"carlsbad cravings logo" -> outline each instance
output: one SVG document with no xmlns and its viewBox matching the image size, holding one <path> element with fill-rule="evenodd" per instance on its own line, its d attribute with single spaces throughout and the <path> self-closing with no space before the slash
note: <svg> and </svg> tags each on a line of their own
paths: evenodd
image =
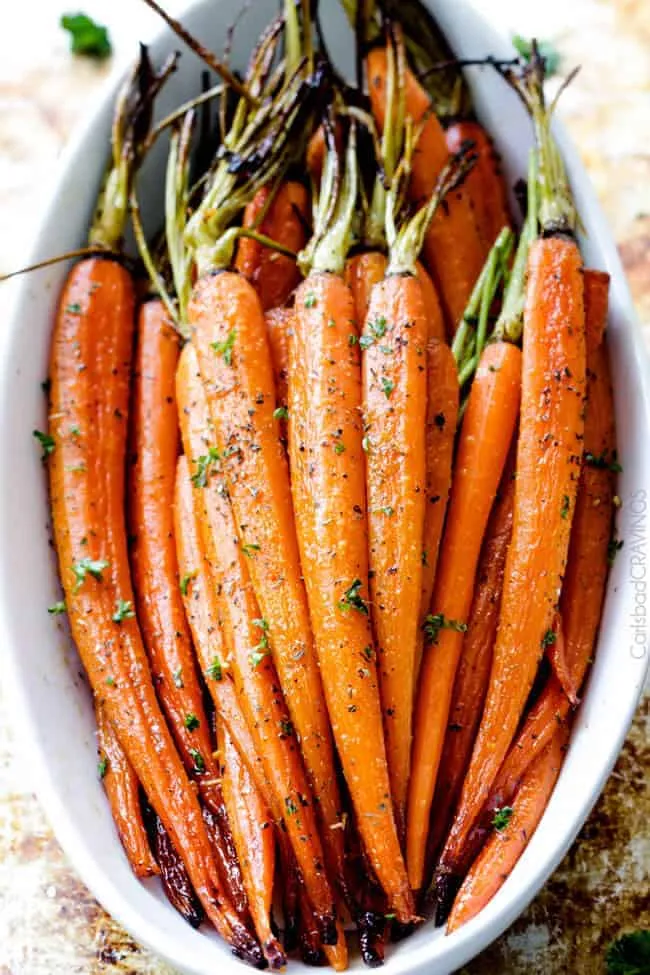
<svg viewBox="0 0 650 975">
<path fill-rule="evenodd" d="M 632 638 L 630 652 L 634 659 L 643 659 L 647 652 L 648 621 L 647 564 L 647 536 L 646 532 L 647 514 L 647 491 L 640 489 L 632 495 L 627 507 L 629 520 L 626 544 L 628 551 L 629 581 L 633 589 L 633 607 L 630 619 Z"/>
</svg>

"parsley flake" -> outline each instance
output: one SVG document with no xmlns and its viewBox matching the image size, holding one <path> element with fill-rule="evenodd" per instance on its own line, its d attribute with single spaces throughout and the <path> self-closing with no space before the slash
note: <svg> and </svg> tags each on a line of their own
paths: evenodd
<svg viewBox="0 0 650 975">
<path fill-rule="evenodd" d="M 99 758 L 97 769 L 100 780 L 104 778 L 108 770 L 108 758 L 104 755 Z"/>
<path fill-rule="evenodd" d="M 396 384 L 391 380 L 384 376 L 382 376 L 381 381 L 381 386 L 384 393 L 387 399 L 391 399 L 390 398 Z"/>
<path fill-rule="evenodd" d="M 215 352 L 215 353 L 223 358 L 225 364 L 228 366 L 232 366 L 232 356 L 234 345 L 236 338 L 236 329 L 232 329 L 225 340 L 211 343 L 211 347 Z"/>
<path fill-rule="evenodd" d="M 198 488 L 206 488 L 208 476 L 221 459 L 221 452 L 215 447 L 210 447 L 207 454 L 200 456 L 193 461 L 196 467 L 196 471 L 191 478 L 193 485 Z"/>
<path fill-rule="evenodd" d="M 189 584 L 197 575 L 197 570 L 193 570 L 193 571 L 185 573 L 181 578 L 179 584 L 181 593 L 184 597 L 188 595 L 188 590 Z"/>
<path fill-rule="evenodd" d="M 127 600 L 118 599 L 115 611 L 112 616 L 112 621 L 120 625 L 124 620 L 135 618 L 135 613 L 132 602 Z"/>
<path fill-rule="evenodd" d="M 542 638 L 541 643 L 542 648 L 546 649 L 552 646 L 556 643 L 557 639 L 557 635 L 553 629 L 548 629 Z"/>
<path fill-rule="evenodd" d="M 184 727 L 190 732 L 197 729 L 200 726 L 200 722 L 198 718 L 195 713 L 191 712 L 185 716 L 184 721 Z"/>
<path fill-rule="evenodd" d="M 305 297 L 304 303 L 304 307 L 309 309 L 314 308 L 317 304 L 317 298 L 313 291 L 308 291 Z"/>
<path fill-rule="evenodd" d="M 448 619 L 442 614 L 428 614 L 424 620 L 423 628 L 427 641 L 432 644 L 436 644 L 441 630 L 445 629 L 463 633 L 467 631 L 467 624 L 453 619 Z"/>
<path fill-rule="evenodd" d="M 193 748 L 189 749 L 189 753 L 194 763 L 194 767 L 197 772 L 201 772 L 205 771 L 205 761 L 200 751 L 196 749 Z"/>
<path fill-rule="evenodd" d="M 109 561 L 100 559 L 96 560 L 86 557 L 72 564 L 71 569 L 76 580 L 74 592 L 77 592 L 85 582 L 88 576 L 92 576 L 96 580 L 102 582 L 102 573 L 110 565 Z"/>
<path fill-rule="evenodd" d="M 66 613 L 66 606 L 65 601 L 61 600 L 48 607 L 48 614 L 53 615 L 60 615 Z"/>
<path fill-rule="evenodd" d="M 50 434 L 44 433 L 38 430 L 34 430 L 33 435 L 39 443 L 43 451 L 41 458 L 42 461 L 46 461 L 49 456 L 54 452 L 56 444 L 54 439 Z"/>
<path fill-rule="evenodd" d="M 260 545 L 256 543 L 244 543 L 241 547 L 242 553 L 249 558 L 253 558 L 253 554 L 260 551 Z"/>
<path fill-rule="evenodd" d="M 112 53 L 112 47 L 108 30 L 105 26 L 99 24 L 87 15 L 80 12 L 75 14 L 65 14 L 61 17 L 60 26 L 70 34 L 71 53 L 99 59 L 104 59 Z"/>
<path fill-rule="evenodd" d="M 505 806 L 495 810 L 494 816 L 492 820 L 492 825 L 497 832 L 503 832 L 509 824 L 513 813 L 513 808 L 509 806 Z"/>
<path fill-rule="evenodd" d="M 215 681 L 221 681 L 223 676 L 223 668 L 221 660 L 219 657 L 215 656 L 208 669 L 207 674 L 209 678 Z"/>
<path fill-rule="evenodd" d="M 362 581 L 359 579 L 355 579 L 350 586 L 344 593 L 342 597 L 337 604 L 338 609 L 342 611 L 347 611 L 354 609 L 364 615 L 368 616 L 368 608 L 366 603 L 360 593 L 362 586 Z"/>
<path fill-rule="evenodd" d="M 273 413 L 273 418 L 277 420 L 288 420 L 289 415 L 287 407 L 281 406 L 275 409 Z"/>
</svg>

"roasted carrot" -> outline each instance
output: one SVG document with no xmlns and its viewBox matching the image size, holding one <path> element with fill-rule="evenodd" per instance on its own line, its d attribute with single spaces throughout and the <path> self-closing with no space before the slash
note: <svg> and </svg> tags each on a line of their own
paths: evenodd
<svg viewBox="0 0 650 975">
<path fill-rule="evenodd" d="M 477 915 L 495 895 L 509 875 L 539 824 L 555 785 L 561 768 L 568 735 L 566 729 L 560 728 L 554 734 L 551 741 L 529 768 L 517 792 L 512 806 L 503 810 L 502 819 L 495 818 L 496 826 L 465 880 L 456 898 L 448 924 L 448 933 L 453 932 Z"/>
<path fill-rule="evenodd" d="M 223 789 L 252 918 L 262 949 L 271 969 L 278 970 L 286 964 L 286 957 L 272 930 L 271 916 L 275 862 L 275 840 L 273 822 L 252 778 L 225 724 L 218 720 L 217 727 L 217 736 L 223 768 Z"/>
<path fill-rule="evenodd" d="M 445 342 L 437 338 L 430 338 L 427 347 L 427 403 L 426 426 L 426 476 L 425 483 L 426 505 L 422 551 L 422 584 L 419 621 L 421 627 L 429 610 L 437 567 L 440 544 L 451 483 L 453 455 L 458 421 L 459 399 L 458 371 L 453 354 Z"/>
<path fill-rule="evenodd" d="M 288 399 L 288 375 L 289 347 L 293 323 L 293 314 L 292 309 L 285 307 L 272 309 L 266 312 L 265 319 L 272 361 L 275 383 L 277 408 L 286 410 Z"/>
<path fill-rule="evenodd" d="M 175 378 L 180 346 L 179 337 L 162 302 L 155 299 L 143 303 L 139 313 L 130 417 L 130 465 L 128 486 L 129 528 L 132 541 L 130 551 L 137 614 L 157 693 L 189 775 L 196 779 L 204 799 L 217 809 L 223 804 L 217 766 L 212 757 L 211 739 L 180 590 L 177 558 L 174 544 L 173 511 L 174 485 L 179 444 Z M 201 755 L 201 769 L 197 768 L 196 753 Z"/>
<path fill-rule="evenodd" d="M 543 651 L 551 633 L 566 563 L 583 451 L 586 351 L 581 258 L 574 234 L 576 219 L 561 161 L 551 138 L 536 61 L 525 78 L 531 87 L 525 90 L 534 116 L 540 164 L 540 222 L 543 233 L 530 247 L 524 316 L 522 405 L 517 454 L 517 473 L 512 540 L 507 557 L 501 614 L 485 707 L 456 815 L 437 872 L 442 895 L 462 856 L 462 847 L 482 808 L 514 736 Z"/>
<path fill-rule="evenodd" d="M 545 654 L 554 674 L 571 704 L 575 706 L 578 702 L 578 687 L 574 684 L 572 672 L 568 661 L 565 642 L 559 613 L 557 613 L 546 641 Z"/>
<path fill-rule="evenodd" d="M 378 250 L 371 250 L 361 252 L 347 259 L 345 266 L 344 279 L 352 294 L 355 313 L 355 320 L 360 323 L 364 322 L 368 311 L 372 290 L 375 285 L 383 280 L 388 260 L 387 255 Z"/>
<path fill-rule="evenodd" d="M 585 318 L 587 350 L 588 354 L 599 346 L 603 338 L 607 326 L 610 276 L 605 272 L 590 268 L 585 268 L 583 277 Z"/>
<path fill-rule="evenodd" d="M 175 849 L 160 818 L 148 803 L 145 810 L 145 819 L 150 840 L 160 872 L 160 878 L 165 894 L 172 905 L 192 927 L 198 928 L 204 919 L 204 912 L 193 888 L 182 860 Z"/>
<path fill-rule="evenodd" d="M 501 166 L 501 161 L 490 137 L 481 124 L 476 121 L 462 120 L 450 125 L 445 132 L 447 148 L 451 154 L 455 154 L 465 144 L 472 143 L 476 159 L 476 164 L 468 175 L 464 185 L 465 190 L 471 199 L 479 232 L 489 246 L 493 243 L 504 226 L 511 226 L 511 221 L 507 198 L 507 190 Z"/>
<path fill-rule="evenodd" d="M 260 233 L 296 253 L 302 249 L 306 242 L 309 208 L 308 193 L 301 183 L 286 180 L 280 183 L 277 191 L 269 186 L 261 187 L 244 211 L 243 227 Z M 284 306 L 300 280 L 300 274 L 295 259 L 272 249 L 260 241 L 250 237 L 242 237 L 238 244 L 234 267 L 248 279 L 257 291 L 264 311 Z"/>
<path fill-rule="evenodd" d="M 488 684 L 492 652 L 498 624 L 506 556 L 511 537 L 514 499 L 514 480 L 512 466 L 507 464 L 489 520 L 476 577 L 476 585 L 455 681 L 447 728 L 432 807 L 431 826 L 427 846 L 427 858 L 430 864 L 446 834 L 468 764 L 478 725 Z"/>
<path fill-rule="evenodd" d="M 459 187 L 448 196 L 444 206 L 439 209 L 429 229 L 424 246 L 424 259 L 434 278 L 445 313 L 448 330 L 453 333 L 462 315 L 489 248 L 479 234 L 471 199 L 463 187 Z M 406 69 L 404 95 L 407 115 L 422 126 L 412 164 L 410 195 L 415 201 L 428 199 L 449 156 L 444 131 L 438 119 L 432 111 L 429 97 L 413 73 Z M 386 107 L 387 50 L 377 46 L 367 56 L 368 85 L 373 114 L 380 128 L 384 127 Z"/>
<path fill-rule="evenodd" d="M 364 845 L 378 878 L 399 918 L 407 921 L 413 918 L 413 903 L 400 850 L 391 801 L 374 648 L 367 605 L 368 545 L 361 409 L 361 367 L 352 293 L 343 280 L 348 233 L 342 246 L 330 247 L 328 213 L 334 212 L 333 225 L 340 230 L 349 226 L 357 195 L 354 129 L 347 148 L 345 176 L 333 199 L 322 193 L 314 248 L 303 254 L 303 267 L 309 273 L 297 292 L 289 374 L 289 440 L 294 508 L 311 619 L 333 731 Z M 333 165 L 333 153 L 328 154 L 327 166 Z"/>
<path fill-rule="evenodd" d="M 107 718 L 104 706 L 97 701 L 95 711 L 97 722 L 99 765 L 99 770 L 119 837 L 130 864 L 136 876 L 141 878 L 159 874 L 159 869 L 151 851 L 143 818 L 140 800 L 140 786 L 136 775 L 117 739 Z"/>
<path fill-rule="evenodd" d="M 209 440 L 212 434 L 207 398 L 201 379 L 193 346 L 186 346 L 179 364 L 177 387 L 183 441 L 194 470 L 193 505 L 199 524 L 207 558 L 218 583 L 219 611 L 225 645 L 230 648 L 232 669 L 238 696 L 273 790 L 272 815 L 284 823 L 309 896 L 323 930 L 323 940 L 332 939 L 335 925 L 331 890 L 325 872 L 321 845 L 309 788 L 296 745 L 292 723 L 279 687 L 270 648 L 270 628 L 256 601 L 248 572 L 250 560 L 237 538 L 234 517 L 221 476 L 216 475 L 214 460 L 206 467 L 200 457 L 210 458 Z M 181 463 L 177 477 L 176 510 L 186 510 L 192 493 L 192 484 Z"/>
<path fill-rule="evenodd" d="M 416 891 L 422 886 L 425 850 L 431 806 L 448 717 L 455 675 L 471 604 L 478 558 L 490 511 L 502 474 L 518 414 L 521 384 L 521 355 L 518 348 L 508 343 L 499 342 L 486 347 L 475 376 L 460 434 L 446 524 L 430 613 L 424 622 L 427 642 L 422 663 L 417 700 L 408 811 L 407 856 L 411 884 Z"/>
</svg>

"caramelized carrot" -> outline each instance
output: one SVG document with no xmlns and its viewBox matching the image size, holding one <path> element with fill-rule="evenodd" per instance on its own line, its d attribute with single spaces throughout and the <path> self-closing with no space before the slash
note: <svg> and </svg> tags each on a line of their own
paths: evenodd
<svg viewBox="0 0 650 975">
<path fill-rule="evenodd" d="M 311 902 L 322 926 L 324 942 L 335 938 L 335 923 L 331 888 L 324 870 L 323 857 L 310 790 L 295 741 L 293 726 L 279 686 L 270 647 L 270 625 L 257 604 L 249 575 L 250 558 L 237 538 L 234 518 L 221 475 L 217 476 L 214 465 L 202 468 L 201 457 L 209 457 L 212 430 L 207 398 L 198 369 L 197 357 L 193 346 L 186 346 L 179 362 L 177 388 L 183 441 L 194 468 L 193 503 L 207 557 L 217 583 L 219 613 L 225 644 L 230 648 L 232 670 L 238 697 L 246 716 L 248 728 L 257 744 L 256 752 L 262 756 L 266 776 L 272 785 L 274 797 L 272 807 L 273 816 L 284 823 Z M 184 474 L 185 464 L 180 464 L 177 476 L 177 509 L 181 510 L 181 498 L 192 494 L 189 473 Z"/>
<path fill-rule="evenodd" d="M 344 280 L 352 294 L 355 313 L 355 320 L 360 323 L 364 323 L 370 303 L 370 297 L 374 286 L 384 279 L 388 259 L 385 254 L 377 250 L 369 250 L 357 254 L 347 259 L 345 266 Z"/>
<path fill-rule="evenodd" d="M 484 128 L 476 121 L 463 120 L 450 125 L 445 132 L 447 148 L 451 154 L 455 154 L 468 142 L 472 143 L 476 161 L 475 165 L 468 175 L 464 185 L 465 190 L 472 200 L 476 221 L 481 235 L 490 247 L 504 226 L 512 226 L 507 199 L 507 188 L 501 166 L 501 161 L 490 137 Z"/>
<path fill-rule="evenodd" d="M 514 480 L 512 467 L 507 464 L 499 492 L 490 516 L 477 572 L 475 591 L 455 681 L 446 734 L 432 807 L 431 828 L 428 843 L 429 861 L 433 858 L 446 834 L 460 790 L 470 757 L 488 685 L 493 647 L 498 625 L 505 563 L 512 530 L 514 495 Z"/>
<path fill-rule="evenodd" d="M 96 701 L 95 711 L 97 722 L 99 769 L 119 837 L 130 864 L 136 876 L 142 878 L 158 874 L 159 870 L 151 851 L 142 815 L 140 800 L 140 789 L 137 777 L 111 727 L 102 704 Z"/>
<path fill-rule="evenodd" d="M 568 735 L 565 729 L 560 728 L 554 734 L 551 741 L 530 766 L 515 796 L 507 824 L 500 828 L 498 819 L 497 826 L 488 840 L 465 880 L 456 898 L 448 924 L 448 933 L 453 932 L 477 915 L 495 895 L 510 874 L 540 822 L 560 772 Z"/>
<path fill-rule="evenodd" d="M 427 234 L 424 247 L 424 259 L 434 278 L 444 310 L 448 329 L 452 334 L 461 318 L 489 248 L 479 234 L 471 198 L 463 186 L 449 194 L 443 206 L 439 208 Z M 410 195 L 416 201 L 430 198 L 437 179 L 449 157 L 444 131 L 438 119 L 432 111 L 429 97 L 412 72 L 407 69 L 404 90 L 406 113 L 416 123 L 423 122 L 412 164 Z M 373 114 L 379 127 L 384 127 L 386 109 L 387 52 L 385 48 L 375 48 L 367 56 L 368 85 Z"/>
<path fill-rule="evenodd" d="M 422 587 L 422 545 L 425 511 L 425 430 L 427 406 L 426 356 L 428 325 L 422 290 L 416 276 L 408 274 L 389 274 L 373 287 L 362 337 L 362 395 L 364 424 L 368 445 L 366 458 L 370 583 L 373 628 L 377 642 L 378 666 L 387 756 L 396 821 L 400 836 L 404 831 L 411 744 L 411 729 L 419 619 L 412 606 L 418 602 Z"/>
<path fill-rule="evenodd" d="M 297 291 L 289 376 L 289 435 L 294 505 L 311 618 L 333 730 L 364 845 L 377 877 L 400 919 L 407 921 L 413 918 L 413 907 L 396 831 L 391 802 L 374 649 L 367 606 L 368 550 L 361 415 L 361 372 L 352 294 L 339 274 L 313 271 Z"/>
<path fill-rule="evenodd" d="M 518 413 L 521 384 L 521 354 L 515 346 L 500 342 L 486 346 L 474 379 L 460 435 L 448 512 L 430 615 L 424 623 L 428 644 L 424 653 L 417 700 L 408 811 L 407 851 L 409 878 L 414 889 L 419 889 L 423 882 L 425 850 L 431 806 L 448 717 L 455 675 L 471 604 L 478 558 L 490 511 L 503 471 Z"/>
<path fill-rule="evenodd" d="M 223 789 L 252 918 L 262 949 L 271 969 L 278 970 L 286 964 L 286 957 L 271 928 L 271 916 L 275 862 L 275 840 L 273 824 L 268 810 L 224 722 L 218 722 L 218 740 L 223 766 Z"/>
<path fill-rule="evenodd" d="M 275 380 L 276 400 L 279 408 L 286 408 L 288 401 L 288 377 L 289 347 L 293 324 L 293 314 L 292 309 L 284 307 L 272 309 L 266 312 L 265 319 Z"/>
<path fill-rule="evenodd" d="M 170 903 L 192 927 L 198 928 L 204 919 L 204 912 L 193 888 L 182 860 L 175 849 L 160 818 L 147 803 L 145 810 L 145 819 L 150 840 L 160 872 L 160 878 L 163 889 Z"/>
<path fill-rule="evenodd" d="M 270 185 L 260 188 L 245 209 L 242 225 L 246 228 L 259 232 L 296 253 L 302 249 L 306 242 L 309 207 L 308 193 L 302 184 L 294 181 L 283 181 L 275 192 Z M 295 260 L 252 238 L 242 237 L 238 244 L 234 267 L 252 283 L 258 294 L 264 311 L 284 306 L 300 280 L 300 274 Z"/>
<path fill-rule="evenodd" d="M 313 641 L 295 531 L 287 460 L 279 435 L 271 357 L 264 319 L 256 293 L 244 278 L 228 271 L 198 280 L 189 310 L 198 362 L 207 397 L 235 519 L 240 548 L 262 615 L 268 624 L 268 635 L 275 662 L 323 826 L 322 834 L 332 875 L 342 877 L 343 843 L 338 830 L 330 828 L 340 821 L 341 808 L 335 772 L 332 740 L 318 664 Z"/>
<path fill-rule="evenodd" d="M 438 870 L 440 877 L 452 875 L 470 830 L 478 816 L 513 739 L 544 648 L 550 637 L 567 557 L 583 447 L 585 382 L 585 330 L 582 285 L 582 262 L 574 239 L 555 236 L 539 239 L 530 247 L 524 325 L 522 408 L 518 446 L 513 534 L 506 565 L 501 615 L 485 708 L 456 815 Z"/>
<path fill-rule="evenodd" d="M 588 353 L 599 346 L 603 338 L 607 324 L 610 276 L 605 272 L 589 268 L 585 268 L 583 277 L 586 338 Z"/>
<path fill-rule="evenodd" d="M 238 918 L 220 884 L 196 798 L 191 789 L 158 704 L 134 612 L 123 510 L 127 406 L 134 307 L 132 282 L 126 270 L 115 261 L 92 258 L 77 264 L 69 276 L 61 297 L 54 330 L 50 369 L 52 380 L 50 430 L 57 446 L 50 460 L 50 476 L 54 531 L 61 574 L 73 635 L 96 696 L 106 707 L 106 712 L 127 757 L 182 858 L 207 915 L 234 949 L 254 961 L 262 954 Z M 110 373 L 100 367 L 113 362 Z"/>
<path fill-rule="evenodd" d="M 419 620 L 421 626 L 430 607 L 437 567 L 440 544 L 451 483 L 453 455 L 458 420 L 459 402 L 458 369 L 451 350 L 444 341 L 437 338 L 430 338 L 427 347 L 427 403 L 426 426 L 426 478 L 425 483 L 426 505 L 422 552 L 422 584 Z"/>
</svg>

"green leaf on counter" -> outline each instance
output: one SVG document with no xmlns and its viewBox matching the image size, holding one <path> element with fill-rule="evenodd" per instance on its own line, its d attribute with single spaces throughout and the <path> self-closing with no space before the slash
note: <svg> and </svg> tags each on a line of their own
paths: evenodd
<svg viewBox="0 0 650 975">
<path fill-rule="evenodd" d="M 62 28 L 70 33 L 71 53 L 99 59 L 107 58 L 112 52 L 112 47 L 107 27 L 96 23 L 93 19 L 82 13 L 73 13 L 65 14 L 61 17 L 60 24 Z"/>
</svg>

